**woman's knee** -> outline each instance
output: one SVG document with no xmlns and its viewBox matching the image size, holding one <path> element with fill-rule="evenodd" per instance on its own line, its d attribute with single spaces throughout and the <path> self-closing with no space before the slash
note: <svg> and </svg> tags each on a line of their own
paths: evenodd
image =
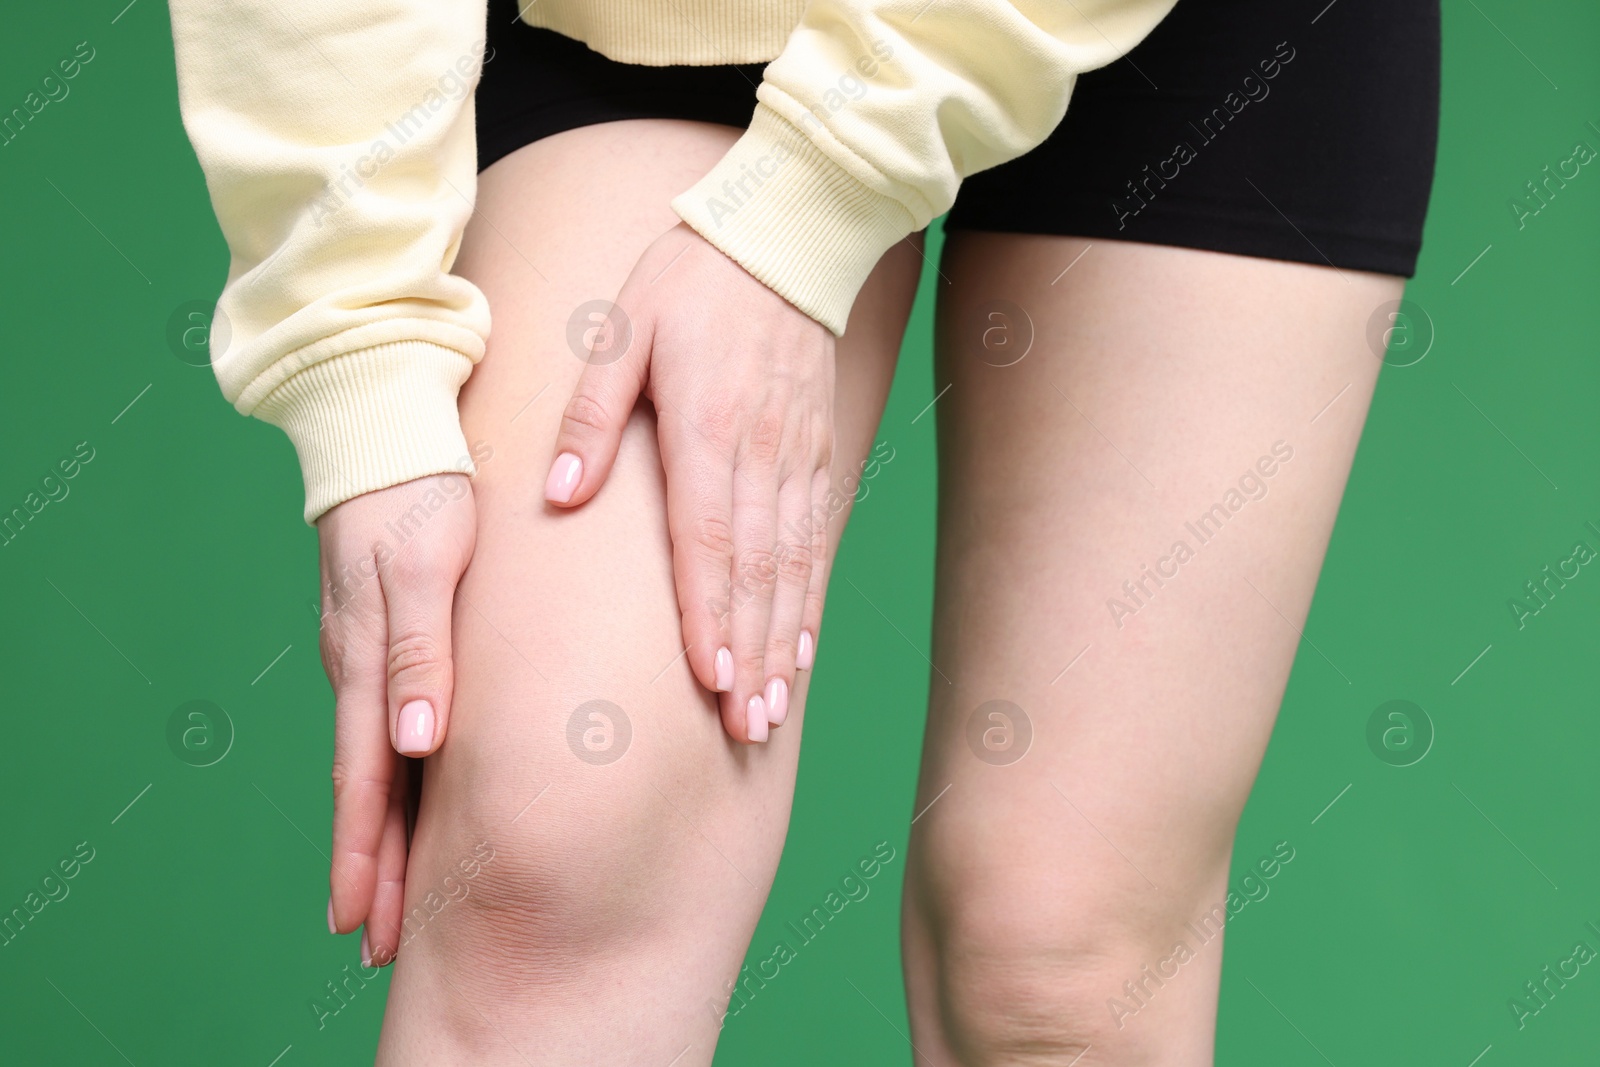
<svg viewBox="0 0 1600 1067">
<path fill-rule="evenodd" d="M 665 697 L 651 699 L 637 693 L 616 701 L 502 696 L 493 708 L 463 707 L 462 721 L 475 724 L 453 734 L 429 773 L 407 890 L 407 914 L 426 921 L 419 933 L 429 956 L 487 1000 L 526 1004 L 561 985 L 631 968 L 639 974 L 715 943 L 733 960 L 754 928 L 777 864 L 787 820 L 793 753 L 787 747 L 754 753 L 725 739 L 709 697 L 681 693 L 671 684 Z"/>
<path fill-rule="evenodd" d="M 975 1067 L 1071 1063 L 1090 1046 L 1098 1049 L 1105 1062 L 1139 1063 L 1158 1053 L 1170 1054 L 1173 1039 L 1187 1039 L 1182 1032 L 1157 1024 L 1129 1025 L 1130 1018 L 1153 1006 L 1158 1014 L 1192 1015 L 1189 1004 L 1213 1002 L 1221 948 L 1211 948 L 1185 925 L 1186 920 L 1211 926 L 1210 938 L 1220 937 L 1221 927 L 1210 917 L 1175 905 L 1142 928 L 1106 909 L 1090 908 L 1070 922 L 1036 926 L 1024 933 L 1013 924 L 992 922 L 992 916 L 968 914 L 931 935 L 935 945 L 934 988 L 943 1040 L 960 1063 Z M 1019 907 L 992 901 L 973 903 L 973 907 Z"/>
<path fill-rule="evenodd" d="M 1066 1064 L 1092 1045 L 1103 1054 L 1122 1050 L 1111 1062 L 1137 1062 L 1170 1032 L 1159 1026 L 1127 1027 L 1127 1016 L 1159 1000 L 1161 1015 L 1213 997 L 1221 948 L 1205 949 L 1222 930 L 1212 907 L 1225 896 L 1228 856 L 1226 845 L 1159 869 L 1147 862 L 1139 867 L 1094 830 L 1057 819 L 1055 828 L 1016 826 L 1015 806 L 991 819 L 944 819 L 918 831 L 908 872 L 906 929 L 909 968 L 926 970 L 910 980 L 926 984 L 926 1001 L 935 1007 L 942 1039 L 959 1063 L 974 1065 Z M 995 832 L 995 826 L 1009 822 L 1017 832 Z M 1159 993 L 1181 973 L 1176 990 Z"/>
</svg>

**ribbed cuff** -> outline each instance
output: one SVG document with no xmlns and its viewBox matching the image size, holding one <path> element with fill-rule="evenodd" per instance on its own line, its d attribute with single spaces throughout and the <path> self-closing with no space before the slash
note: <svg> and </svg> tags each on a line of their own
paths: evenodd
<svg viewBox="0 0 1600 1067">
<path fill-rule="evenodd" d="M 766 63 L 778 55 L 803 14 L 806 0 L 671 0 L 665 4 L 642 5 L 636 0 L 586 0 L 582 3 L 519 2 L 520 18 L 530 26 L 550 29 L 583 43 L 616 62 L 637 65 L 716 65 Z"/>
<path fill-rule="evenodd" d="M 426 341 L 403 341 L 377 345 L 317 362 L 284 381 L 252 411 L 254 415 L 285 430 L 297 450 L 305 482 L 305 522 L 312 524 L 331 507 L 364 493 L 442 472 L 476 473 L 459 421 L 456 398 L 473 365 L 467 355 Z"/>
<path fill-rule="evenodd" d="M 672 207 L 686 223 L 762 282 L 837 335 L 842 335 L 856 294 L 885 251 L 917 228 L 913 215 L 900 203 L 869 188 L 822 151 L 801 130 L 763 103 L 758 105 L 749 128 L 710 173 L 672 201 Z"/>
</svg>

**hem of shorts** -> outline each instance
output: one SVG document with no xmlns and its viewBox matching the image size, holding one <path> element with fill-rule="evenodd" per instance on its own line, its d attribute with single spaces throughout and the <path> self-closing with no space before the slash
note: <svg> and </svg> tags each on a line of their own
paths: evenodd
<svg viewBox="0 0 1600 1067">
<path fill-rule="evenodd" d="M 706 122 L 742 130 L 748 126 L 749 118 L 737 123 L 695 114 L 696 108 L 683 106 L 708 101 L 727 102 L 728 96 L 715 92 L 681 92 L 673 94 L 627 92 L 581 96 L 569 101 L 552 101 L 535 108 L 518 111 L 491 125 L 481 126 L 477 132 L 480 173 L 495 162 L 522 147 L 561 132 L 606 122 L 642 119 L 675 119 Z M 614 107 L 617 114 L 596 117 L 596 103 Z M 750 115 L 754 113 L 756 103 L 753 92 L 749 104 Z M 710 112 L 727 111 L 731 114 L 732 108 L 706 108 Z"/>
<path fill-rule="evenodd" d="M 1062 214 L 1045 225 L 1007 213 L 959 212 L 960 204 L 945 220 L 945 231 L 977 231 L 1052 236 L 1069 236 L 1177 247 L 1413 278 L 1422 243 L 1345 230 L 1296 224 L 1299 230 L 1285 233 L 1283 218 L 1229 216 L 1218 212 L 1188 208 L 1181 213 L 1147 211 L 1137 224 L 1113 227 L 1110 220 L 1086 213 Z"/>
</svg>

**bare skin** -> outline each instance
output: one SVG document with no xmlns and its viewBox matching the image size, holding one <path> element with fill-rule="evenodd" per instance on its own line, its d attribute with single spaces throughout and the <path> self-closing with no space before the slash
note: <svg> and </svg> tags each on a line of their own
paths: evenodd
<svg viewBox="0 0 1600 1067">
<path fill-rule="evenodd" d="M 1155 246 L 1099 242 L 1064 276 L 1084 241 L 965 233 L 949 240 L 940 320 L 941 522 L 932 701 L 917 810 L 950 788 L 914 827 L 904 914 L 904 950 L 916 1062 L 946 1065 L 1203 1064 L 1210 1061 L 1222 940 L 1205 945 L 1129 1017 L 1107 1008 L 1224 896 L 1235 826 L 1270 733 L 1379 365 L 1364 344 L 1366 316 L 1402 289 L 1398 279 Z M 405 928 L 379 1051 L 379 1064 L 710 1063 L 722 1006 L 764 902 L 787 829 L 808 672 L 796 673 L 787 724 L 765 745 L 738 745 L 685 657 L 654 413 L 635 408 L 604 487 L 581 507 L 560 511 L 541 499 L 567 397 L 585 368 L 565 340 L 572 308 L 617 293 L 645 250 L 675 223 L 666 202 L 720 156 L 737 131 L 655 120 L 576 129 L 525 148 L 487 171 L 457 269 L 490 295 L 496 330 L 460 404 L 468 441 L 493 448 L 473 484 L 476 547 L 455 598 L 450 737 L 432 758 L 405 879 Z M 880 263 L 837 350 L 832 483 L 841 488 L 871 447 L 921 260 L 904 244 Z M 1022 760 L 980 759 L 967 740 L 973 710 L 996 698 L 1020 705 L 1034 729 Z M 979 355 L 994 298 L 1023 307 L 1034 341 L 1020 362 Z M 1243 485 L 1239 503 L 1186 562 L 1171 562 L 1188 523 Z M 828 523 L 828 556 L 848 512 Z"/>
<path fill-rule="evenodd" d="M 456 270 L 487 293 L 496 318 L 488 352 L 461 396 L 466 439 L 493 447 L 475 480 L 476 549 L 456 594 L 453 704 L 449 738 L 431 759 L 404 887 L 413 936 L 401 942 L 378 1058 L 379 1064 L 481 1064 L 710 1063 L 727 995 L 766 897 L 786 832 L 804 711 L 807 671 L 797 673 L 786 722 L 765 745 L 743 746 L 725 731 L 716 696 L 699 683 L 686 661 L 655 416 L 647 403 L 635 409 L 604 487 L 581 507 L 561 510 L 542 499 L 565 404 L 586 365 L 567 347 L 567 320 L 580 303 L 617 294 L 643 252 L 677 221 L 667 203 L 724 153 L 738 131 L 687 122 L 645 121 L 587 127 L 532 144 L 486 170 Z M 922 259 L 905 243 L 880 263 L 838 348 L 832 479 L 842 505 L 880 416 Z M 828 555 L 848 515 L 843 506 L 826 524 Z"/>
<path fill-rule="evenodd" d="M 1222 940 L 1203 943 L 1187 929 L 1225 898 L 1234 831 L 1273 726 L 1378 371 L 1364 334 L 1372 308 L 1402 293 L 1400 278 L 1156 246 L 1033 236 L 956 233 L 946 246 L 938 357 L 941 498 L 934 643 L 931 700 L 917 810 L 950 789 L 913 827 L 903 917 L 903 951 L 917 1063 L 983 1065 L 1193 1065 L 1211 1063 Z M 1002 733 L 987 763 L 968 744 L 969 720 L 991 699 L 1018 704 L 1034 731 L 1027 755 L 1007 765 Z M 995 298 L 1023 307 L 1033 323 L 1033 347 L 1011 367 L 999 333 L 982 345 Z M 1185 939 L 1195 958 L 1163 965 L 1177 975 L 1134 1001 L 1123 985 L 1168 958 Z M 1209 520 L 1204 544 L 1188 528 L 1234 489 L 1239 509 Z M 1197 551 L 1184 563 L 1172 554 L 1178 540 Z M 1310 651 L 1306 671 L 1335 669 Z M 1113 1012 L 1113 996 L 1137 1012 Z"/>
</svg>

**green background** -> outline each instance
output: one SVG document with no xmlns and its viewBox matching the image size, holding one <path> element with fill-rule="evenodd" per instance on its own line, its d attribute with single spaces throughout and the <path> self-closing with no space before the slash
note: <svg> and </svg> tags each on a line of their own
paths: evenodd
<svg viewBox="0 0 1600 1067">
<path fill-rule="evenodd" d="M 24 1064 L 347 1064 L 371 1060 L 387 977 L 319 1029 L 307 1002 L 357 954 L 356 937 L 330 938 L 324 928 L 332 699 L 316 654 L 316 538 L 300 521 L 301 484 L 285 437 L 230 410 L 209 372 L 176 359 L 165 336 L 174 308 L 217 295 L 227 258 L 177 113 L 167 13 L 157 1 L 94 0 L 84 5 L 11 5 L 0 40 L 0 113 L 9 112 L 83 39 L 97 51 L 70 87 L 0 153 L 6 370 L 0 401 L 0 513 L 15 507 L 83 440 L 95 457 L 0 554 L 5 722 L 0 913 L 15 907 L 81 841 L 95 856 L 0 955 L 0 1062 Z M 1596 429 L 1600 166 L 1589 165 L 1519 231 L 1507 201 L 1581 139 L 1599 149 L 1600 12 L 1594 4 L 1451 0 L 1445 4 L 1444 105 L 1438 176 L 1419 273 L 1408 291 L 1436 332 L 1426 359 L 1384 371 L 1306 633 L 1350 681 L 1309 648 L 1300 659 L 1235 851 L 1241 868 L 1286 838 L 1298 855 L 1229 929 L 1218 1042 L 1221 1064 L 1590 1064 L 1600 1038 L 1600 968 L 1588 967 L 1520 1031 L 1506 1003 L 1600 923 L 1600 864 L 1596 857 L 1600 579 L 1589 566 L 1520 631 L 1506 602 L 1580 540 L 1600 549 L 1600 452 Z M 904 850 L 927 664 L 846 582 L 836 580 L 789 843 L 756 945 L 809 908 L 880 839 Z M 719 1064 L 907 1063 L 897 947 L 899 860 L 724 1031 Z M 838 568 L 923 646 L 931 610 L 935 420 L 911 421 L 933 397 L 926 285 L 880 437 L 898 450 L 857 511 Z M 165 732 L 174 708 L 197 698 L 225 707 L 237 735 L 223 760 L 202 769 L 176 759 Z M 1383 763 L 1367 745 L 1368 716 L 1392 698 L 1418 703 L 1437 732 L 1425 759 L 1404 768 Z"/>
</svg>

